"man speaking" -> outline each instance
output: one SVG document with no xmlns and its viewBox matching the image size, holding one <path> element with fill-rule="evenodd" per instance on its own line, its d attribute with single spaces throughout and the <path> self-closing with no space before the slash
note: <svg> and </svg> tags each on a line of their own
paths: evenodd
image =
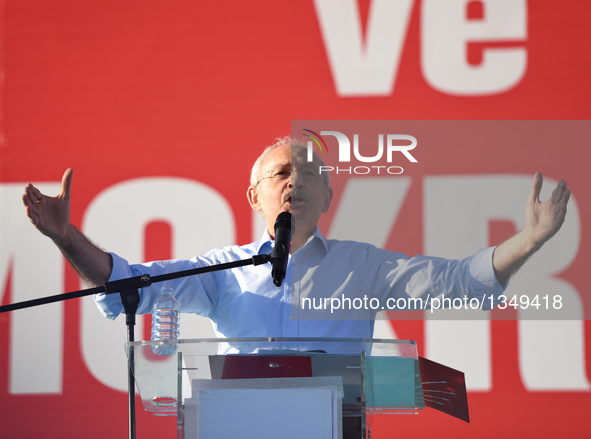
<svg viewBox="0 0 591 439">
<path fill-rule="evenodd" d="M 497 305 L 511 275 L 535 252 L 558 231 L 563 223 L 570 194 L 565 181 L 560 181 L 547 201 L 541 202 L 539 198 L 543 176 L 538 172 L 534 177 L 531 193 L 526 203 L 524 228 L 497 246 L 483 249 L 461 261 L 422 256 L 411 257 L 358 242 L 325 239 L 317 227 L 320 216 L 329 210 L 333 194 L 327 174 L 319 174 L 318 169 L 324 164 L 317 155 L 308 163 L 306 148 L 286 138 L 266 148 L 254 164 L 246 195 L 251 207 L 263 216 L 267 228 L 260 240 L 246 245 L 220 248 L 188 260 L 158 261 L 132 265 L 120 256 L 100 249 L 70 223 L 70 191 L 73 170 L 68 169 L 63 176 L 61 193 L 56 197 L 47 196 L 31 185 L 27 185 L 23 199 L 27 215 L 38 230 L 52 239 L 83 279 L 96 286 L 111 281 L 147 273 L 151 276 L 244 259 L 260 254 L 270 254 L 274 249 L 276 234 L 275 223 L 282 212 L 291 212 L 295 225 L 290 242 L 280 244 L 290 249 L 288 255 L 283 248 L 285 268 L 281 282 L 273 272 L 278 264 L 250 266 L 185 278 L 169 282 L 183 312 L 191 312 L 210 318 L 219 337 L 334 337 L 372 338 L 375 314 L 388 303 L 408 303 L 407 309 L 425 308 L 432 300 L 458 299 L 482 302 L 482 309 L 489 309 Z M 95 299 L 100 311 L 111 320 L 124 311 L 119 296 L 99 294 Z M 156 284 L 142 289 L 138 313 L 150 313 L 163 285 Z"/>
</svg>

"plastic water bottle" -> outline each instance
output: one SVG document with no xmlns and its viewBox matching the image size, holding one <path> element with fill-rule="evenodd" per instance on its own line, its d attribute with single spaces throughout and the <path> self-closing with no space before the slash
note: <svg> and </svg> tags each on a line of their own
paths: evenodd
<svg viewBox="0 0 591 439">
<path fill-rule="evenodd" d="M 180 333 L 180 306 L 178 302 L 174 297 L 172 288 L 162 288 L 160 296 L 153 306 L 152 313 L 152 322 L 151 337 L 152 341 L 178 340 Z M 152 345 L 152 350 L 155 354 L 162 355 L 170 355 L 176 353 L 178 349 L 178 343 L 160 343 Z"/>
</svg>

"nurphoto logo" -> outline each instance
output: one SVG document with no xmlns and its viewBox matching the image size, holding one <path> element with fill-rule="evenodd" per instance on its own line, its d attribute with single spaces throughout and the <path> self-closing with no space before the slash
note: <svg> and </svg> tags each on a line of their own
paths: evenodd
<svg viewBox="0 0 591 439">
<path fill-rule="evenodd" d="M 369 163 L 373 165 L 349 166 L 333 166 L 325 165 L 319 166 L 319 173 L 354 174 L 360 175 L 375 174 L 386 174 L 396 175 L 401 174 L 405 171 L 401 166 L 393 165 L 394 160 L 399 160 L 402 154 L 409 162 L 414 163 L 418 162 L 410 152 L 417 146 L 417 139 L 413 136 L 405 134 L 377 134 L 377 153 L 373 155 L 363 155 L 361 149 L 367 154 L 368 149 L 373 153 L 376 149 L 369 146 L 367 136 L 364 137 L 364 147 L 360 147 L 359 134 L 352 134 L 352 142 L 347 134 L 337 131 L 320 131 L 320 133 L 307 129 L 303 129 L 305 137 L 309 139 L 307 143 L 307 161 L 312 163 L 314 146 L 324 155 L 328 152 L 327 142 L 323 136 L 332 136 L 338 141 L 338 159 L 339 165 L 346 164 L 351 164 L 353 154 L 353 160 L 362 163 Z"/>
</svg>

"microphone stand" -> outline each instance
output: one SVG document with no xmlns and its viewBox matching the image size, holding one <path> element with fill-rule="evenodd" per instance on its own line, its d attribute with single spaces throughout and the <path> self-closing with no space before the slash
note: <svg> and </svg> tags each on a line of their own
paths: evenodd
<svg viewBox="0 0 591 439">
<path fill-rule="evenodd" d="M 274 257 L 273 253 L 265 255 L 256 255 L 251 258 L 232 262 L 197 268 L 154 276 L 146 274 L 109 282 L 102 286 L 56 295 L 0 306 L 0 314 L 6 312 L 88 296 L 100 293 L 111 294 L 119 293 L 126 315 L 127 337 L 129 343 L 134 342 L 134 328 L 136 320 L 136 313 L 140 299 L 139 289 L 155 283 L 217 271 L 225 270 L 250 265 L 261 265 L 270 261 Z M 129 351 L 128 374 L 129 435 L 129 439 L 135 439 L 136 435 L 134 368 L 134 351 L 130 347 Z"/>
</svg>

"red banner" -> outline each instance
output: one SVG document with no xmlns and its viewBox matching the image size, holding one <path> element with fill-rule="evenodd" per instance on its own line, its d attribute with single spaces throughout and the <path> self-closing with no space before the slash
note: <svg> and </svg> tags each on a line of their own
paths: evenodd
<svg viewBox="0 0 591 439">
<path fill-rule="evenodd" d="M 579 314 L 567 319 L 530 319 L 519 309 L 509 308 L 513 319 L 378 321 L 376 335 L 416 340 L 421 355 L 466 372 L 471 423 L 467 424 L 426 408 L 420 415 L 377 419 L 377 429 L 395 428 L 396 433 L 450 437 L 554 436 L 586 437 L 585 415 L 591 408 L 589 375 L 591 329 L 585 318 L 591 306 L 587 290 L 586 263 L 591 257 L 589 237 L 583 232 L 591 213 L 586 191 L 590 183 L 587 168 L 591 90 L 589 53 L 591 5 L 581 1 L 519 0 L 265 0 L 213 2 L 77 1 L 3 0 L 2 5 L 2 83 L 0 139 L 0 301 L 2 305 L 84 288 L 59 251 L 27 221 L 20 197 L 30 181 L 49 194 L 57 194 L 64 170 L 74 168 L 71 220 L 100 246 L 134 261 L 189 257 L 216 247 L 259 239 L 260 222 L 244 198 L 252 162 L 277 137 L 290 134 L 292 120 L 325 120 L 436 121 L 427 143 L 417 137 L 412 168 L 401 154 L 406 173 L 380 179 L 358 213 L 360 174 L 337 188 L 330 212 L 320 220 L 326 236 L 347 236 L 406 253 L 461 257 L 506 238 L 522 226 L 522 214 L 535 170 L 545 176 L 543 198 L 558 180 L 566 179 L 573 192 L 564 228 L 514 277 L 507 297 L 558 296 Z M 128 424 L 123 322 L 103 319 L 90 298 L 0 314 L 0 437 L 107 437 L 124 435 Z M 175 434 L 175 421 L 138 412 L 138 437 Z M 214 333 L 207 321 L 183 315 L 183 338 L 209 337 Z M 464 137 L 455 129 L 467 121 L 498 121 Z M 139 318 L 137 332 L 147 339 L 149 318 Z"/>
</svg>

